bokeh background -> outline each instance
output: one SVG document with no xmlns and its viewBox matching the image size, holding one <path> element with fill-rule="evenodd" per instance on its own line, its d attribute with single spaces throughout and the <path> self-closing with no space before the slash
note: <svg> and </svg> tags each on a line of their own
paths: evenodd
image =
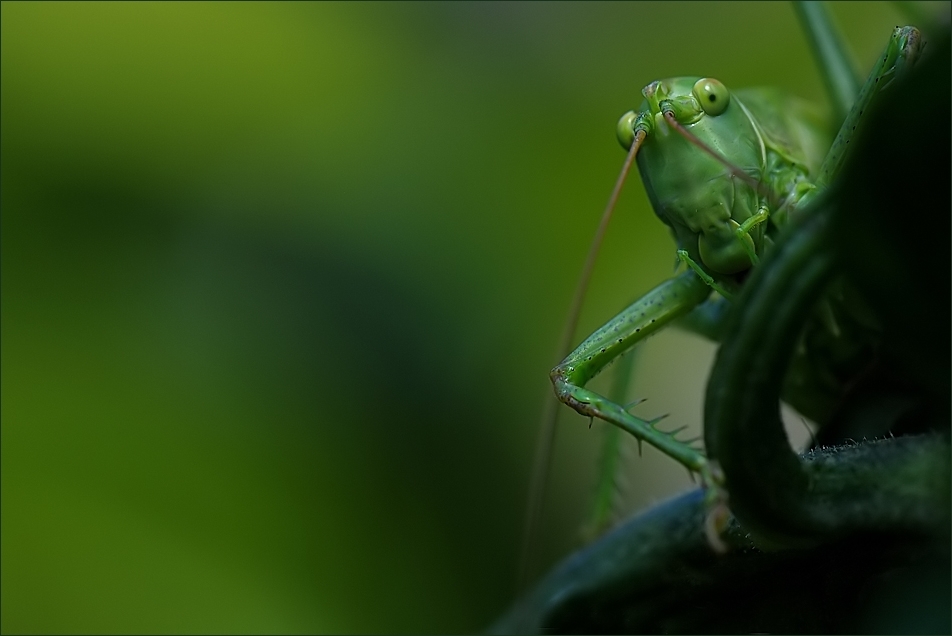
<svg viewBox="0 0 952 636">
<path fill-rule="evenodd" d="M 511 602 L 534 443 L 558 337 L 589 241 L 623 158 L 613 132 L 619 114 L 640 104 L 640 88 L 656 78 L 711 74 L 730 86 L 774 85 L 822 102 L 822 87 L 791 7 L 785 3 L 533 4 L 2 3 L 1 145 L 2 157 L 2 463 L 2 626 L 3 632 L 464 632 L 482 629 Z M 576 341 L 673 271 L 673 244 L 634 177 L 626 190 L 597 266 Z M 536 575 L 577 545 L 591 491 L 601 428 L 568 411 L 561 418 Z M 699 426 L 702 390 L 714 347 L 670 330 L 648 342 L 638 359 L 633 390 L 645 415 L 672 413 L 671 422 Z M 865 70 L 903 17 L 885 3 L 846 3 L 832 7 Z M 632 460 L 625 505 L 632 511 L 691 486 L 685 470 L 649 449 Z"/>
</svg>

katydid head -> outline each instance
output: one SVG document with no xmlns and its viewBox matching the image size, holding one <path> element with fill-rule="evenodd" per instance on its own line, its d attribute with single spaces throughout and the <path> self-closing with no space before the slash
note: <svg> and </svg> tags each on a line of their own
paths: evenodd
<svg viewBox="0 0 952 636">
<path fill-rule="evenodd" d="M 751 255 L 762 253 L 764 229 L 756 226 L 751 232 L 740 231 L 741 224 L 757 214 L 767 198 L 760 185 L 765 168 L 764 143 L 747 110 L 718 80 L 710 78 L 682 77 L 652 82 L 642 90 L 645 100 L 638 112 L 627 112 L 618 123 L 618 138 L 624 147 L 629 148 L 640 130 L 645 137 L 637 156 L 639 170 L 656 214 L 673 230 L 679 246 L 716 275 L 734 275 L 745 271 L 753 265 Z"/>
</svg>

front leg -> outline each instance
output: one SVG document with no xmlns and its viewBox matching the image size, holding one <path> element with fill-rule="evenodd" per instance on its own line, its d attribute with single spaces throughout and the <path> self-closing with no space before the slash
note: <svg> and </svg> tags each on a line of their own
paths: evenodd
<svg viewBox="0 0 952 636">
<path fill-rule="evenodd" d="M 550 373 L 557 397 L 583 415 L 599 418 L 615 425 L 657 448 L 702 477 L 702 481 L 707 485 L 713 484 L 707 461 L 702 452 L 675 438 L 676 432 L 664 432 L 655 427 L 659 420 L 647 421 L 630 414 L 624 407 L 599 394 L 584 388 L 585 384 L 622 353 L 675 319 L 685 315 L 709 296 L 711 289 L 693 271 L 689 270 L 663 283 L 635 302 L 588 338 Z"/>
</svg>

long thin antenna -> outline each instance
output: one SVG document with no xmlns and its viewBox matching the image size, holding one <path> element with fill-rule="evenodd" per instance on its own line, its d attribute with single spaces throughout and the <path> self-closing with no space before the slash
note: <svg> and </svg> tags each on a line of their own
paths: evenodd
<svg viewBox="0 0 952 636">
<path fill-rule="evenodd" d="M 519 566 L 517 571 L 516 588 L 517 595 L 521 594 L 528 583 L 529 567 L 533 557 L 540 515 L 551 462 L 552 450 L 555 439 L 558 401 L 550 395 L 545 402 L 534 458 Z M 595 260 L 620 193 L 639 148 L 647 135 L 643 130 L 638 130 L 614 187 L 589 250 L 581 275 L 574 294 L 567 320 L 560 337 L 557 364 L 567 355 L 578 323 L 581 308 L 594 267 Z"/>
</svg>

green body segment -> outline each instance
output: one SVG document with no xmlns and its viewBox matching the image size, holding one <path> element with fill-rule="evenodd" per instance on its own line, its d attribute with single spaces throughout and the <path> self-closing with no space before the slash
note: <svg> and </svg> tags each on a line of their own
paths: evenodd
<svg viewBox="0 0 952 636">
<path fill-rule="evenodd" d="M 553 374 L 570 373 L 574 381 L 584 384 L 597 374 L 599 370 L 637 342 L 662 328 L 710 295 L 710 289 L 690 271 L 663 283 L 639 299 L 620 314 L 595 332 L 559 365 Z"/>
<path fill-rule="evenodd" d="M 752 266 L 750 252 L 762 256 L 766 238 L 785 217 L 785 213 L 810 187 L 811 181 L 821 164 L 831 138 L 817 111 L 805 102 L 771 89 L 751 89 L 730 93 L 718 82 L 722 104 L 713 114 L 705 111 L 704 94 L 696 90 L 699 83 L 716 81 L 689 76 L 653 82 L 643 89 L 645 100 L 636 119 L 649 129 L 637 157 L 639 170 L 653 208 L 661 220 L 671 228 L 680 249 L 684 249 L 718 281 L 745 271 Z M 724 163 L 704 153 L 671 128 L 662 112 L 668 107 L 691 134 L 762 187 L 758 189 L 731 172 Z M 739 232 L 740 226 L 764 209 L 775 219 L 772 224 L 757 224 L 748 232 Z M 767 194 L 776 195 L 780 201 L 771 201 Z"/>
</svg>

